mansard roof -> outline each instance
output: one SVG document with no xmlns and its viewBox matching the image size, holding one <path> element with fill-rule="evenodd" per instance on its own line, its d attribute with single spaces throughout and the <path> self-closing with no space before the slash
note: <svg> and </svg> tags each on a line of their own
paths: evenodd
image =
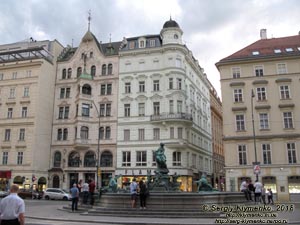
<svg viewBox="0 0 300 225">
<path fill-rule="evenodd" d="M 292 36 L 277 38 L 263 39 L 259 40 L 248 46 L 221 60 L 217 64 L 224 62 L 243 60 L 250 59 L 266 58 L 275 57 L 279 57 L 295 55 L 300 55 L 300 35 L 295 35 L 297 36 Z"/>
</svg>

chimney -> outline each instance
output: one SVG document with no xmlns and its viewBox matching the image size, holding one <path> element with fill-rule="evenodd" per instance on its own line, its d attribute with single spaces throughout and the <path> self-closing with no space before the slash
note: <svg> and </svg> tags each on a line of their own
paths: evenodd
<svg viewBox="0 0 300 225">
<path fill-rule="evenodd" d="M 260 38 L 263 39 L 267 39 L 267 29 L 261 29 L 260 32 Z"/>
</svg>

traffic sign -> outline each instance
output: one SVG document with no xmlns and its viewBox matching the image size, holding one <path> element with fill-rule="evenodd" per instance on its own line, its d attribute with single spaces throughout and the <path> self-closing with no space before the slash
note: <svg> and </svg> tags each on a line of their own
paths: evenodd
<svg viewBox="0 0 300 225">
<path fill-rule="evenodd" d="M 254 169 L 253 167 L 254 171 L 254 174 L 257 174 L 255 175 L 260 174 L 261 170 L 260 165 L 254 165 Z"/>
</svg>

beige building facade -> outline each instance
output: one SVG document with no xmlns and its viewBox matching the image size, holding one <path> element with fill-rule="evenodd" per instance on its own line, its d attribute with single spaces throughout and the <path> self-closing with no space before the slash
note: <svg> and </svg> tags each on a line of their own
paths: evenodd
<svg viewBox="0 0 300 225">
<path fill-rule="evenodd" d="M 106 186 L 109 180 L 109 176 L 114 175 L 116 164 L 116 142 L 117 120 L 118 78 L 119 65 L 118 54 L 120 43 L 100 43 L 89 30 L 83 37 L 78 48 L 66 47 L 58 60 L 57 73 L 55 88 L 55 95 L 50 163 L 49 178 L 50 186 L 69 189 L 73 184 L 81 180 L 84 182 L 93 179 L 96 181 L 98 186 Z"/>
<path fill-rule="evenodd" d="M 224 142 L 226 173 L 226 189 L 230 191 L 239 191 L 242 178 L 256 179 L 254 172 L 254 164 L 259 164 L 256 171 L 260 181 L 265 184 L 265 188 L 271 188 L 279 201 L 288 201 L 297 197 L 300 192 L 300 166 L 299 162 L 300 148 L 300 127 L 299 118 L 300 114 L 299 101 L 300 91 L 299 86 L 300 64 L 300 35 L 278 38 L 267 38 L 264 28 L 261 32 L 261 39 L 239 51 L 219 61 L 216 65 L 220 72 L 223 104 L 223 118 Z"/>
<path fill-rule="evenodd" d="M 214 85 L 210 85 L 210 105 L 211 109 L 212 139 L 213 162 L 213 166 L 212 185 L 217 189 L 221 191 L 225 191 L 225 172 L 224 168 L 225 164 L 224 154 L 223 137 L 223 125 L 222 104 L 221 100 L 219 97 L 217 92 L 213 86 Z"/>
<path fill-rule="evenodd" d="M 0 136 L 1 140 L 0 145 L 0 189 L 4 190 L 8 188 L 10 184 L 15 183 L 22 187 L 29 188 L 33 187 L 42 190 L 48 185 L 48 172 L 50 151 L 53 109 L 54 91 L 57 56 L 61 53 L 63 47 L 58 41 L 35 41 L 31 38 L 30 40 L 22 42 L 0 46 L 0 89 L 1 93 L 0 102 Z"/>
</svg>

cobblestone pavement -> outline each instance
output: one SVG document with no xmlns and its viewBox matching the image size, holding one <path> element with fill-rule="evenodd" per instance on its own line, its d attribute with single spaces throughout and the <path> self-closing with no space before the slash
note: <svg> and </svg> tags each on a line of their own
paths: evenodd
<svg viewBox="0 0 300 225">
<path fill-rule="evenodd" d="M 130 224 L 137 225 L 176 225 L 215 224 L 238 224 L 238 222 L 241 224 L 268 224 L 275 223 L 284 224 L 284 222 L 288 222 L 290 224 L 300 224 L 300 203 L 295 203 L 292 210 L 286 210 L 285 206 L 290 206 L 290 203 L 286 204 L 274 205 L 272 207 L 272 213 L 277 216 L 273 218 L 234 217 L 220 218 L 220 220 L 216 220 L 215 218 L 174 218 L 176 219 L 168 218 L 138 218 L 133 216 L 131 217 L 105 216 L 94 216 L 82 215 L 79 213 L 73 213 L 69 211 L 59 210 L 64 206 L 68 205 L 70 202 L 38 200 L 26 200 L 26 225 L 72 225 L 111 224 L 126 225 Z M 248 205 L 251 207 L 255 207 L 257 205 Z M 260 211 L 256 211 L 251 214 L 259 212 Z M 269 218 L 269 221 L 265 220 Z"/>
</svg>

